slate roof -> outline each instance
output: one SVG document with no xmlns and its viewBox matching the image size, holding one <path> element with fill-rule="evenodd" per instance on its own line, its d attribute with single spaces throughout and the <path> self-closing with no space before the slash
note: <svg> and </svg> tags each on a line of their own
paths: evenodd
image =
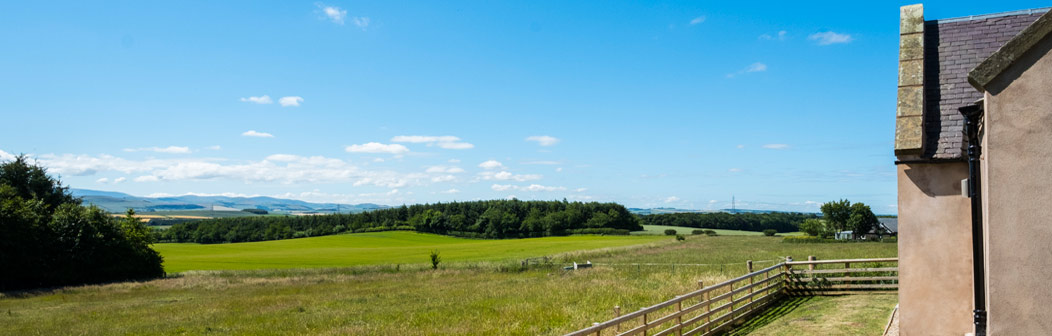
<svg viewBox="0 0 1052 336">
<path fill-rule="evenodd" d="M 934 159 L 962 159 L 966 142 L 963 131 L 964 119 L 957 109 L 982 98 L 983 94 L 967 82 L 969 72 L 1050 9 L 1045 8 L 949 19 L 926 21 L 924 30 L 925 62 L 924 87 L 925 95 L 924 124 L 925 140 L 923 157 Z"/>
</svg>

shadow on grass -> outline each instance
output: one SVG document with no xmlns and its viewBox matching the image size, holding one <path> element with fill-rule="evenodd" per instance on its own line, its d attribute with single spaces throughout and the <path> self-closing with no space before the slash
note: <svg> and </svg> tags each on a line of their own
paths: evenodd
<svg viewBox="0 0 1052 336">
<path fill-rule="evenodd" d="M 790 296 L 780 300 L 770 307 L 747 319 L 745 323 L 728 332 L 723 335 L 747 335 L 767 325 L 792 312 L 801 306 L 815 299 L 815 296 Z"/>
</svg>

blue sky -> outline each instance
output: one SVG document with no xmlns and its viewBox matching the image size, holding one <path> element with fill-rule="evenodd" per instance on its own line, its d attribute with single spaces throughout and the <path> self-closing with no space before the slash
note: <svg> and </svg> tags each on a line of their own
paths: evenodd
<svg viewBox="0 0 1052 336">
<path fill-rule="evenodd" d="M 879 213 L 895 213 L 896 194 L 893 144 L 899 7 L 910 2 L 838 2 L 801 4 L 790 2 L 407 2 L 395 1 L 255 2 L 90 2 L 0 3 L 0 159 L 25 152 L 73 187 L 120 191 L 138 195 L 222 194 L 275 196 L 315 201 L 393 204 L 500 198 L 614 201 L 633 207 L 727 208 L 733 195 L 741 208 L 817 211 L 817 203 L 842 198 L 868 203 Z M 1045 6 L 1039 1 L 934 1 L 925 3 L 928 20 Z"/>
</svg>

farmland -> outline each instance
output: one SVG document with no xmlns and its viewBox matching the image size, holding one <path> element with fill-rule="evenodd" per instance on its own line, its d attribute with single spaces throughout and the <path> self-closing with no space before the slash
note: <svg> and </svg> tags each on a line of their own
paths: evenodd
<svg viewBox="0 0 1052 336">
<path fill-rule="evenodd" d="M 719 235 L 763 235 L 763 232 L 719 229 L 702 229 L 691 227 L 656 225 L 643 225 L 644 229 L 645 230 L 632 232 L 633 235 L 665 235 L 664 231 L 668 229 L 672 229 L 677 231 L 677 234 L 682 234 L 687 235 L 696 230 L 711 230 L 715 232 Z M 783 233 L 779 235 L 791 235 L 802 234 L 798 232 L 792 233 Z"/>
<path fill-rule="evenodd" d="M 567 272 L 555 266 L 516 270 L 512 267 L 521 256 L 545 254 L 513 249 L 500 250 L 497 245 L 512 245 L 523 240 L 511 240 L 466 242 L 439 244 L 452 261 L 436 271 L 427 270 L 426 259 L 410 266 L 372 265 L 343 268 L 187 272 L 175 277 L 145 282 L 73 287 L 48 292 L 0 297 L 0 323 L 0 334 L 147 334 L 169 335 L 218 333 L 241 334 L 390 334 L 413 335 L 436 334 L 474 334 L 557 335 L 609 318 L 612 306 L 619 305 L 628 312 L 694 289 L 698 279 L 711 284 L 745 273 L 744 260 L 754 260 L 765 266 L 785 256 L 829 258 L 896 257 L 896 245 L 883 243 L 827 244 L 785 244 L 775 237 L 750 236 L 690 237 L 683 243 L 659 235 L 657 243 L 638 236 L 639 243 L 652 242 L 645 247 L 571 252 L 556 256 L 557 263 L 591 260 L 596 268 Z M 476 262 L 454 262 L 458 244 L 466 250 L 487 247 L 489 252 L 464 258 Z M 388 234 L 417 236 L 422 252 L 442 237 L 397 232 Z M 560 239 L 573 237 L 540 238 L 552 241 L 546 253 L 587 248 L 582 241 L 567 249 L 555 249 Z M 403 257 L 421 260 L 418 250 Z M 171 249 L 159 248 L 169 258 L 175 258 Z M 323 258 L 323 248 L 314 254 Z M 266 243 L 309 241 L 291 240 Z"/>
<path fill-rule="evenodd" d="M 178 272 L 190 270 L 231 270 L 341 267 L 361 265 L 404 264 L 428 263 L 430 250 L 438 251 L 444 262 L 464 262 L 497 261 L 528 258 L 572 251 L 645 244 L 668 238 L 649 236 L 573 236 L 499 240 L 468 239 L 403 231 L 379 232 L 351 234 L 271 241 L 226 244 L 163 243 L 153 245 L 165 259 L 164 265 L 167 272 Z"/>
</svg>

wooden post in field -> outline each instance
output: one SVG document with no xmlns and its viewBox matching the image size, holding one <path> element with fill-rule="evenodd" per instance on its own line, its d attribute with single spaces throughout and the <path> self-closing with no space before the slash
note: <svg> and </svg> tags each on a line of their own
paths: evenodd
<svg viewBox="0 0 1052 336">
<path fill-rule="evenodd" d="M 643 326 L 644 328 L 642 334 L 644 336 L 646 336 L 647 332 L 646 326 L 647 327 L 649 323 L 647 314 L 643 314 Z"/>
<path fill-rule="evenodd" d="M 811 263 L 813 264 L 809 264 L 808 267 L 809 271 L 814 271 L 815 267 L 815 264 Z M 816 257 L 814 256 L 809 256 L 808 259 L 808 261 L 816 261 Z"/>
<path fill-rule="evenodd" d="M 748 274 L 750 274 L 749 279 L 750 285 L 754 284 L 754 281 L 755 277 L 751 275 L 753 272 L 753 261 L 748 259 L 747 264 Z M 749 301 L 751 303 L 753 302 L 753 298 L 752 293 L 754 292 L 754 288 L 750 286 L 749 291 L 750 296 Z"/>
<path fill-rule="evenodd" d="M 790 288 L 792 279 L 792 266 L 787 263 L 792 262 L 791 256 L 785 256 L 785 280 L 783 286 L 786 290 L 786 294 L 790 294 L 788 292 Z"/>
<path fill-rule="evenodd" d="M 602 329 L 598 329 L 597 331 L 596 329 L 596 336 L 601 336 L 601 333 Z M 593 326 L 596 326 L 600 324 L 599 322 L 595 322 L 594 321 Z"/>
<path fill-rule="evenodd" d="M 710 313 L 711 309 L 711 303 L 709 299 L 709 295 L 707 291 L 706 293 L 703 293 L 703 297 L 702 299 L 706 304 L 706 313 Z M 706 328 L 706 333 L 707 333 L 709 329 L 708 324 L 711 320 L 711 316 L 707 315 L 705 319 L 707 321 L 705 322 Z M 703 289 L 704 288 L 703 281 L 700 280 L 698 281 L 699 289 Z"/>
<path fill-rule="evenodd" d="M 676 328 L 677 326 L 676 332 L 677 336 L 682 336 L 682 310 L 683 312 L 682 305 L 682 301 L 678 301 L 680 302 L 677 302 L 677 311 L 679 315 L 677 315 L 676 319 L 677 323 Z"/>
<path fill-rule="evenodd" d="M 850 269 L 850 263 L 845 263 L 845 270 L 844 277 L 846 278 L 850 277 L 850 273 L 847 272 L 847 269 Z M 844 282 L 846 286 L 845 289 L 850 289 L 851 284 L 850 281 L 846 281 Z"/>
<path fill-rule="evenodd" d="M 621 310 L 620 306 L 616 306 L 613 308 L 614 314 L 614 318 L 617 318 L 621 316 Z M 620 330 L 620 322 L 615 325 L 615 332 L 619 332 Z"/>
</svg>

